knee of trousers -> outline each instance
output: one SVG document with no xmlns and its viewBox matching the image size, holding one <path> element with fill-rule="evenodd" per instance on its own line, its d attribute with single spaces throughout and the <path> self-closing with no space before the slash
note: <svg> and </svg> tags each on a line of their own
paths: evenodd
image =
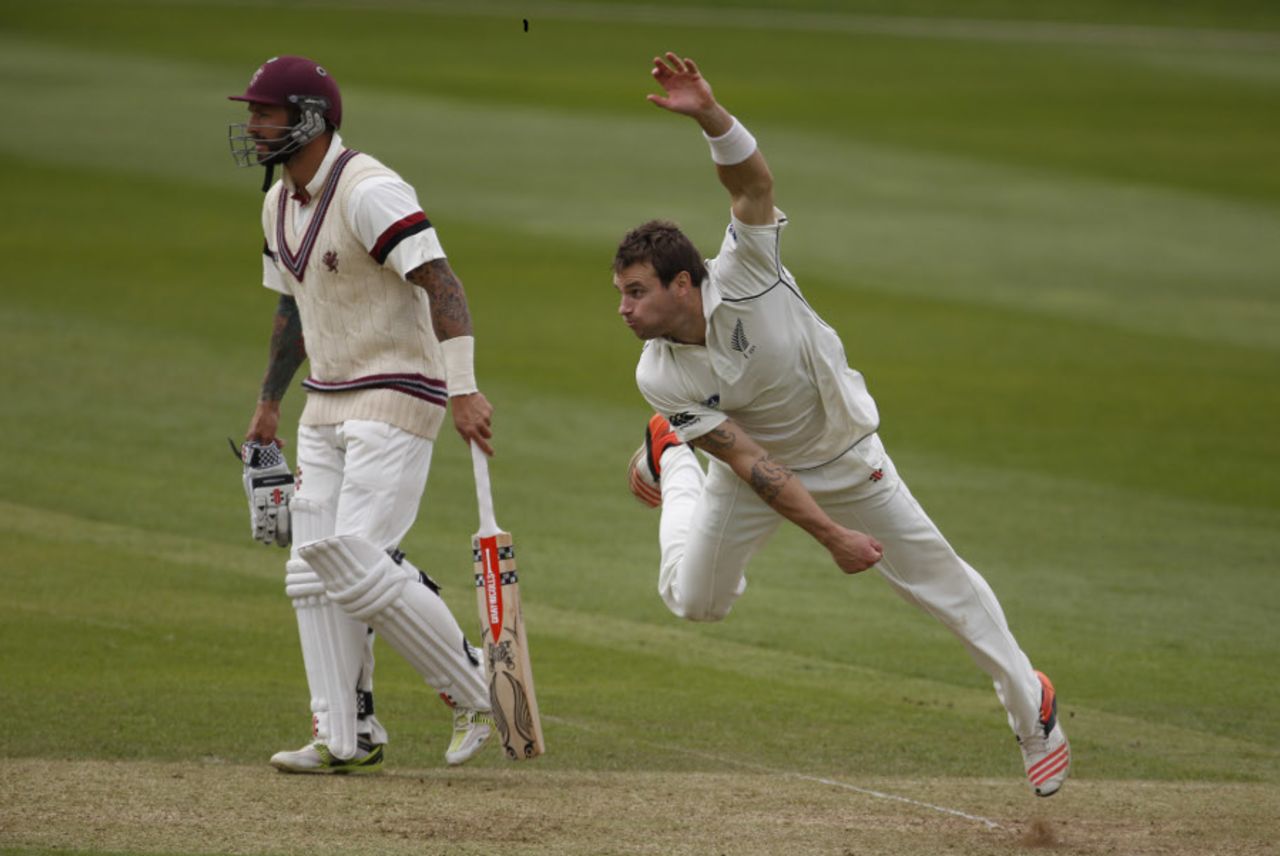
<svg viewBox="0 0 1280 856">
<path fill-rule="evenodd" d="M 703 607 L 699 608 L 681 607 L 671 607 L 674 614 L 683 619 L 691 622 L 710 623 L 722 621 L 726 618 L 731 610 L 730 607 L 719 608 Z"/>
<path fill-rule="evenodd" d="M 402 590 L 413 575 L 392 560 L 390 556 L 362 537 L 353 535 L 344 535 L 325 538 L 299 548 L 300 557 L 314 568 L 331 600 L 341 605 L 352 617 L 367 623 L 400 598 Z"/>
<path fill-rule="evenodd" d="M 352 757 L 356 751 L 358 706 L 356 692 L 368 637 L 367 628 L 350 618 L 328 597 L 322 580 L 309 563 L 300 559 L 292 559 L 286 565 L 285 590 L 297 614 L 299 636 L 311 699 L 315 735 L 338 757 Z"/>
<path fill-rule="evenodd" d="M 678 617 L 691 622 L 718 622 L 727 617 L 732 607 L 732 602 L 721 604 L 710 602 L 704 599 L 696 603 L 691 598 L 683 597 L 674 590 L 670 588 L 660 593 L 664 602 L 670 611 Z"/>
<path fill-rule="evenodd" d="M 719 622 L 728 616 L 737 600 L 747 589 L 746 575 L 736 574 L 736 582 L 729 587 L 730 579 L 708 579 L 699 575 L 681 574 L 679 564 L 669 568 L 664 568 L 659 580 L 659 593 L 666 606 L 675 615 L 685 620 L 696 622 Z"/>
</svg>

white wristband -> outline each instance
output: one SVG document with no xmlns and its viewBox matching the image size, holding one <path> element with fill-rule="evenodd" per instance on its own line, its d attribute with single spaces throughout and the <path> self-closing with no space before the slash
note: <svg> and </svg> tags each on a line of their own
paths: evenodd
<svg viewBox="0 0 1280 856">
<path fill-rule="evenodd" d="M 441 346 L 447 379 L 448 396 L 452 397 L 474 393 L 478 391 L 474 370 L 474 336 L 459 336 L 441 341 Z"/>
<path fill-rule="evenodd" d="M 748 159 L 757 149 L 757 142 L 751 133 L 734 116 L 731 128 L 720 136 L 712 137 L 703 132 L 710 148 L 712 160 L 717 164 L 728 166 L 741 163 Z"/>
</svg>

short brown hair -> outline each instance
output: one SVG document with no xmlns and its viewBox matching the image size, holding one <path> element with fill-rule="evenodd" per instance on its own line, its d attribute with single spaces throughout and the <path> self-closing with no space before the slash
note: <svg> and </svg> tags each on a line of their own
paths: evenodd
<svg viewBox="0 0 1280 856">
<path fill-rule="evenodd" d="M 668 221 L 652 220 L 634 228 L 625 235 L 617 250 L 613 264 L 613 271 L 617 273 L 634 264 L 648 262 L 652 264 L 661 283 L 667 287 L 681 271 L 688 271 L 695 287 L 699 287 L 708 274 L 701 254 L 675 223 Z"/>
</svg>

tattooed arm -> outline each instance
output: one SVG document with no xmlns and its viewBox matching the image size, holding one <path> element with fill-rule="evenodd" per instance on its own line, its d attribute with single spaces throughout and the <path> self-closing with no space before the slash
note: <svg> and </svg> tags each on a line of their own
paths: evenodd
<svg viewBox="0 0 1280 856">
<path fill-rule="evenodd" d="M 457 337 L 472 335 L 472 323 L 463 286 L 452 270 L 446 258 L 440 258 L 423 264 L 410 271 L 406 277 L 409 282 L 424 289 L 428 293 L 433 328 L 438 340 L 443 341 Z M 449 398 L 456 430 L 465 442 L 474 443 L 487 454 L 492 455 L 491 438 L 492 407 L 481 392 L 470 393 Z"/>
<path fill-rule="evenodd" d="M 766 502 L 780 514 L 810 534 L 830 552 L 837 565 L 846 573 L 857 573 L 870 567 L 882 558 L 883 550 L 880 544 L 869 535 L 843 527 L 829 517 L 790 469 L 773 459 L 732 420 L 726 420 L 710 432 L 692 440 L 691 444 L 724 462 Z"/>
<path fill-rule="evenodd" d="M 262 384 L 259 400 L 245 438 L 264 443 L 274 442 L 283 447 L 284 441 L 277 437 L 280 403 L 293 377 L 306 356 L 301 324 L 296 299 L 287 295 L 282 295 L 277 306 L 269 348 L 268 366 Z"/>
<path fill-rule="evenodd" d="M 424 289 L 430 298 L 430 309 L 433 327 L 437 337 L 441 341 L 459 336 L 472 335 L 472 325 L 464 288 L 444 257 L 423 264 L 409 272 L 406 277 L 409 282 Z"/>
</svg>

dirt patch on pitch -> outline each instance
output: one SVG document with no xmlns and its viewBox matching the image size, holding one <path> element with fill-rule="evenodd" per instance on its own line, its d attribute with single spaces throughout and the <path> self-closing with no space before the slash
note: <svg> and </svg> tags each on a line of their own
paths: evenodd
<svg viewBox="0 0 1280 856">
<path fill-rule="evenodd" d="M 1280 797 L 1273 786 L 1095 782 L 1073 781 L 1052 800 L 1036 800 L 1015 781 L 929 780 L 847 781 L 861 790 L 783 774 L 578 773 L 531 765 L 501 769 L 404 771 L 363 778 L 284 776 L 264 766 L 0 760 L 0 848 L 175 854 L 489 854 L 769 854 L 889 854 L 1162 854 L 1271 854 L 1280 835 Z"/>
</svg>

